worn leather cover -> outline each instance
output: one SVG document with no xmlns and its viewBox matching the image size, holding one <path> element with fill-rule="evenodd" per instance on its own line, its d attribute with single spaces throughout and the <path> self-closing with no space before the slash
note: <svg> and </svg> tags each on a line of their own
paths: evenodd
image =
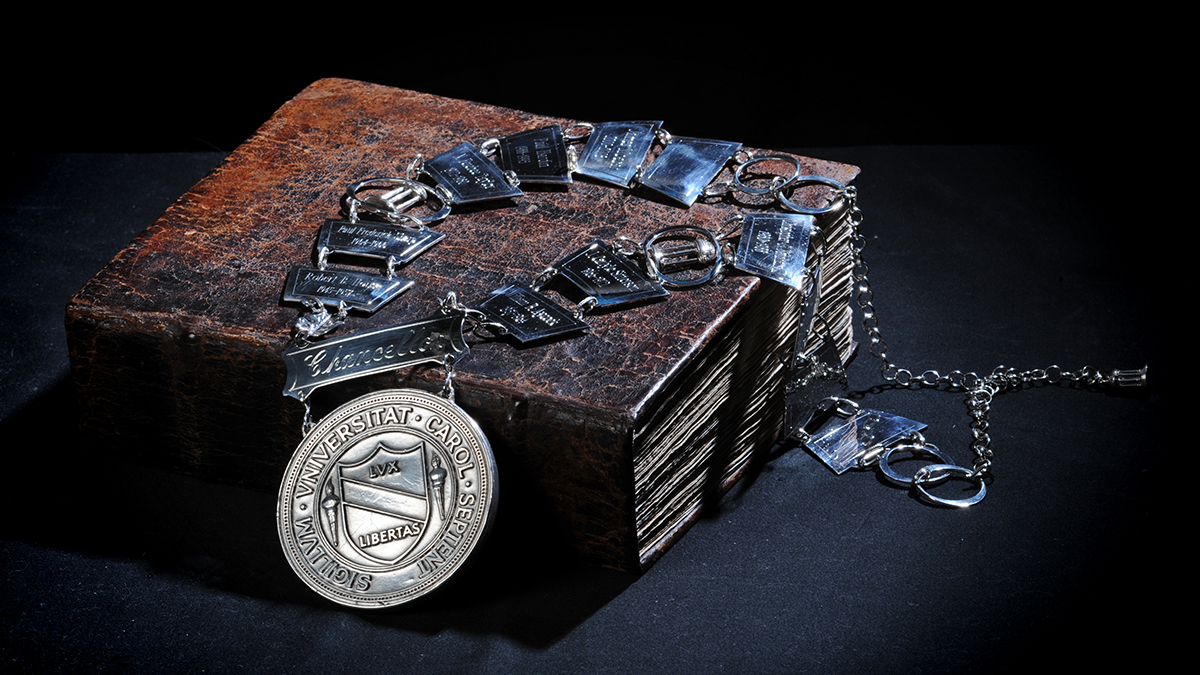
<svg viewBox="0 0 1200 675">
<path fill-rule="evenodd" d="M 286 375 L 279 354 L 286 346 L 299 308 L 281 303 L 282 286 L 290 266 L 312 262 L 314 237 L 324 219 L 336 216 L 344 186 L 366 177 L 398 175 L 417 153 L 431 156 L 458 145 L 552 124 L 576 122 L 348 80 L 318 80 L 282 107 L 247 141 L 181 198 L 79 291 L 68 304 L 66 322 L 83 428 L 99 447 L 218 479 L 276 489 L 282 468 L 301 438 L 302 405 L 281 395 Z M 749 276 L 727 276 L 718 284 L 674 294 L 664 301 L 589 317 L 589 335 L 521 349 L 506 341 L 475 341 L 457 369 L 458 403 L 477 419 L 497 452 L 502 504 L 525 503 L 540 520 L 539 525 L 588 560 L 633 572 L 640 569 L 634 532 L 631 430 L 714 337 L 746 306 L 763 282 Z M 744 206 L 731 201 L 682 208 L 604 185 L 579 181 L 564 189 L 527 189 L 525 196 L 493 205 L 458 209 L 439 227 L 448 237 L 399 273 L 416 287 L 369 317 L 353 315 L 341 334 L 427 316 L 450 290 L 469 305 L 505 282 L 529 280 L 565 253 L 593 240 L 627 236 L 639 241 L 665 225 L 692 225 L 714 229 Z M 314 414 L 321 415 L 353 396 L 386 386 L 439 387 L 440 369 L 416 369 L 328 387 L 314 395 Z M 856 167 L 801 157 L 803 170 L 849 183 L 858 173 Z"/>
</svg>

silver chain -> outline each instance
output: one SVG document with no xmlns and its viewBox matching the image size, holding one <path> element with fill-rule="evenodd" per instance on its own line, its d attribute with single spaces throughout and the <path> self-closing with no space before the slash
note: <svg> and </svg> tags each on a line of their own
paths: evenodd
<svg viewBox="0 0 1200 675">
<path fill-rule="evenodd" d="M 851 241 L 856 300 L 861 310 L 861 323 L 869 342 L 868 353 L 881 361 L 881 377 L 888 383 L 908 388 L 927 388 L 966 392 L 966 403 L 969 410 L 972 439 L 970 447 L 975 456 L 969 480 L 981 480 L 989 474 L 994 454 L 988 429 L 988 415 L 993 397 L 1006 390 L 1049 384 L 1069 383 L 1085 388 L 1144 386 L 1147 369 L 1115 370 L 1108 375 L 1087 365 L 1077 371 L 1067 371 L 1056 365 L 1040 369 L 1022 371 L 998 365 L 986 378 L 975 373 L 956 370 L 944 375 L 935 370 L 927 370 L 918 375 L 893 363 L 887 356 L 888 347 L 880 332 L 868 276 L 869 268 L 861 256 L 867 242 L 858 229 L 865 218 L 856 203 L 856 188 L 848 186 L 843 194 L 850 208 Z"/>
</svg>

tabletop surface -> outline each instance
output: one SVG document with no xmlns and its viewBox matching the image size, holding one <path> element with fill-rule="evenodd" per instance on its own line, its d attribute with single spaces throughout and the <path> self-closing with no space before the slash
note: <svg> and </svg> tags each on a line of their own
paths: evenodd
<svg viewBox="0 0 1200 675">
<path fill-rule="evenodd" d="M 529 542 L 495 537 L 452 585 L 419 604 L 385 616 L 342 610 L 309 593 L 287 568 L 274 531 L 275 496 L 97 457 L 72 429 L 73 395 L 63 325 L 63 306 L 82 283 L 224 156 L 220 153 L 13 155 L 0 202 L 0 223 L 7 241 L 2 279 L 0 410 L 10 509 L 0 523 L 0 658 L 9 672 L 120 669 L 210 671 L 384 670 L 388 672 L 988 672 L 1033 665 L 1080 667 L 1130 658 L 1152 667 L 1167 651 L 1145 650 L 1170 630 L 1164 610 L 1179 594 L 1162 588 L 1183 571 L 1174 541 L 1183 527 L 1164 483 L 1164 393 L 1171 375 L 1160 349 L 1163 316 L 1158 309 L 1169 264 L 1147 236 L 1160 215 L 1113 206 L 1132 199 L 1090 179 L 1097 168 L 1066 151 L 1038 146 L 870 146 L 785 149 L 863 168 L 857 183 L 874 301 L 890 359 L 914 372 L 1048 367 L 1151 368 L 1147 391 L 1132 397 L 1051 385 L 997 395 L 989 418 L 996 460 L 987 500 L 965 512 L 931 508 L 867 471 L 835 475 L 801 448 L 776 448 L 640 579 L 528 551 Z M 859 404 L 929 423 L 927 437 L 963 465 L 969 461 L 969 420 L 961 393 L 884 387 L 875 361 L 861 351 L 849 370 L 850 388 Z"/>
</svg>

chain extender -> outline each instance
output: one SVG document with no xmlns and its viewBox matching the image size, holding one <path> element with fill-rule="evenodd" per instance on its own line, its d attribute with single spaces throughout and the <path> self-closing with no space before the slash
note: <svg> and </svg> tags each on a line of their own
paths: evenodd
<svg viewBox="0 0 1200 675">
<path fill-rule="evenodd" d="M 914 477 L 914 486 L 937 483 L 961 471 L 961 479 L 981 482 L 989 476 L 994 456 L 989 429 L 988 415 L 993 397 L 1004 391 L 1022 387 L 1069 382 L 1085 388 L 1101 388 L 1113 386 L 1121 388 L 1145 386 L 1148 368 L 1116 370 L 1106 374 L 1088 365 L 1071 372 L 1056 365 L 1023 371 L 1001 365 L 983 378 L 974 372 L 955 370 L 943 375 L 935 370 L 927 370 L 918 375 L 893 363 L 888 357 L 888 347 L 880 332 L 868 275 L 870 269 L 861 256 L 867 241 L 858 228 L 865 219 L 857 204 L 857 189 L 849 185 L 841 191 L 850 209 L 852 262 L 856 301 L 861 311 L 861 324 L 869 342 L 868 353 L 881 361 L 880 375 L 886 382 L 908 388 L 929 388 L 950 391 L 966 390 L 966 404 L 969 409 L 972 438 L 970 448 L 974 455 L 973 468 L 968 472 L 951 465 L 931 465 L 919 470 Z"/>
</svg>

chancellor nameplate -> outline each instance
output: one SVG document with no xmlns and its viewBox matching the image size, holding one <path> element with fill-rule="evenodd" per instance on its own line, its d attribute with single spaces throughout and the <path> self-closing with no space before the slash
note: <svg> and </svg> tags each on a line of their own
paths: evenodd
<svg viewBox="0 0 1200 675">
<path fill-rule="evenodd" d="M 317 388 L 336 382 L 425 363 L 443 363 L 448 355 L 457 362 L 470 351 L 462 336 L 462 314 L 448 314 L 391 326 L 287 349 L 281 354 L 288 371 L 284 395 L 304 400 Z"/>
</svg>

